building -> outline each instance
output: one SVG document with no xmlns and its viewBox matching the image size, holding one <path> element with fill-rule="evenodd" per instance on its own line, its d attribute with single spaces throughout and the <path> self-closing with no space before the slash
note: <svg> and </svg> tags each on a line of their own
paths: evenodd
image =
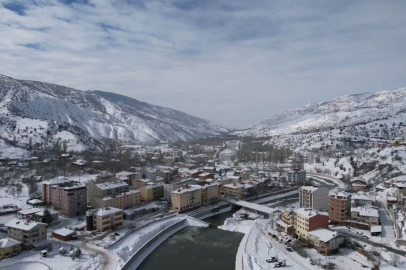
<svg viewBox="0 0 406 270">
<path fill-rule="evenodd" d="M 323 211 L 327 211 L 328 209 L 329 197 L 329 192 L 328 188 L 324 187 L 307 186 L 303 186 L 299 188 L 299 208 L 311 208 L 317 210 Z"/>
<path fill-rule="evenodd" d="M 405 205 L 406 197 L 406 182 L 401 182 L 397 183 L 393 183 L 393 185 L 396 189 L 396 193 L 397 199 L 400 204 Z"/>
<path fill-rule="evenodd" d="M 43 189 L 42 199 L 46 204 L 50 204 L 63 215 L 69 217 L 84 215 L 86 211 L 87 207 L 87 186 L 83 185 L 78 182 L 69 179 L 65 177 L 58 177 L 50 181 L 43 183 Z"/>
<path fill-rule="evenodd" d="M 110 196 L 105 197 L 100 200 L 100 207 L 102 208 L 109 207 L 113 207 L 122 209 L 126 209 L 135 207 L 139 205 L 140 205 L 141 198 L 140 191 L 135 189 L 130 189 L 127 191 L 123 191 L 122 193 L 118 193 Z"/>
<path fill-rule="evenodd" d="M 359 179 L 355 179 L 351 180 L 351 190 L 355 192 L 361 191 L 365 191 L 367 183 L 366 182 L 366 181 Z"/>
<path fill-rule="evenodd" d="M 351 210 L 351 217 L 349 221 L 349 225 L 353 227 L 361 229 L 368 230 L 372 227 L 370 226 L 375 226 L 380 225 L 380 221 L 378 209 L 377 207 L 369 206 L 358 206 L 356 207 L 352 207 Z"/>
<path fill-rule="evenodd" d="M 164 192 L 163 196 L 165 200 L 171 201 L 171 193 L 172 191 L 184 186 L 185 185 L 190 185 L 194 183 L 194 179 L 192 178 L 184 178 L 182 179 L 176 179 L 164 184 Z"/>
<path fill-rule="evenodd" d="M 237 200 L 244 198 L 244 195 L 245 185 L 238 183 L 234 182 L 234 183 L 227 184 L 220 186 L 220 194 L 225 196 L 230 197 Z"/>
<path fill-rule="evenodd" d="M 22 250 L 21 246 L 21 242 L 18 241 L 10 238 L 2 238 L 4 239 L 0 239 L 0 260 L 12 257 L 19 254 Z"/>
<path fill-rule="evenodd" d="M 73 238 L 71 237 L 76 234 L 76 232 L 72 230 L 66 228 L 62 228 L 51 232 L 53 237 L 62 241 L 69 241 Z"/>
<path fill-rule="evenodd" d="M 294 229 L 296 235 L 301 239 L 307 241 L 309 232 L 313 231 L 320 228 L 328 229 L 329 223 L 329 218 L 328 213 L 308 208 L 300 208 L 295 210 L 295 214 L 294 221 L 295 222 Z"/>
<path fill-rule="evenodd" d="M 217 202 L 219 199 L 219 185 L 214 183 L 212 184 L 210 184 L 202 186 L 201 200 L 201 204 L 204 205 L 205 205 Z"/>
<path fill-rule="evenodd" d="M 202 187 L 199 185 L 186 185 L 174 191 L 173 190 L 171 194 L 172 208 L 175 212 L 179 213 L 194 209 L 195 209 L 201 206 L 202 191 Z"/>
<path fill-rule="evenodd" d="M 116 176 L 119 180 L 126 182 L 129 185 L 131 185 L 135 179 L 140 179 L 140 175 L 138 173 L 134 172 L 122 171 L 123 172 L 116 173 L 115 177 Z"/>
<path fill-rule="evenodd" d="M 44 210 L 40 208 L 31 208 L 29 209 L 21 210 L 17 212 L 17 217 L 25 219 L 28 219 L 35 216 L 35 214 L 40 212 Z"/>
<path fill-rule="evenodd" d="M 156 174 L 157 170 L 148 168 L 146 170 L 145 168 L 143 172 L 142 173 L 142 177 L 140 178 L 144 179 L 148 179 L 155 180 L 156 178 Z"/>
<path fill-rule="evenodd" d="M 110 207 L 96 209 L 88 210 L 86 213 L 86 222 L 87 230 L 90 231 L 94 230 L 105 231 L 122 226 L 123 224 L 123 210 L 118 208 Z"/>
<path fill-rule="evenodd" d="M 137 179 L 133 181 L 133 185 L 135 189 L 141 189 L 139 188 L 144 187 L 150 183 L 152 183 L 152 180 L 148 179 Z"/>
<path fill-rule="evenodd" d="M 123 211 L 125 221 L 126 220 L 131 220 L 139 217 L 156 211 L 160 209 L 160 207 L 153 203 L 150 203 L 136 208 L 128 209 Z"/>
<path fill-rule="evenodd" d="M 294 233 L 294 211 L 291 209 L 285 209 L 282 213 L 281 220 L 278 220 L 276 224 L 278 228 L 279 231 L 282 231 L 288 234 L 290 234 Z"/>
<path fill-rule="evenodd" d="M 160 183 L 150 184 L 140 188 L 141 200 L 144 201 L 151 201 L 158 200 L 163 197 L 164 191 L 164 183 L 162 182 L 158 182 Z"/>
<path fill-rule="evenodd" d="M 304 183 L 306 180 L 306 171 L 304 170 L 294 169 L 296 170 L 291 171 L 287 173 L 287 181 L 291 183 Z"/>
<path fill-rule="evenodd" d="M 363 194 L 352 194 L 351 199 L 351 205 L 352 207 L 363 206 L 372 206 L 374 203 L 373 199 Z"/>
<path fill-rule="evenodd" d="M 345 243 L 345 239 L 344 236 L 340 235 L 336 232 L 325 229 L 319 229 L 309 232 L 309 244 L 316 248 L 319 252 L 320 254 L 328 256 L 337 253 L 341 247 L 343 247 Z"/>
<path fill-rule="evenodd" d="M 13 219 L 4 225 L 8 228 L 8 237 L 21 242 L 22 243 L 27 245 L 47 239 L 47 235 L 46 228 L 47 224 L 39 222 L 20 219 Z"/>
<path fill-rule="evenodd" d="M 88 186 L 88 191 L 89 203 L 92 207 L 97 208 L 101 208 L 106 206 L 106 202 L 105 202 L 104 198 L 119 198 L 122 194 L 130 192 L 130 187 L 126 182 L 122 181 L 117 182 L 109 182 L 96 184 L 92 184 Z M 128 207 L 132 207 L 136 203 L 137 199 L 135 198 L 136 194 L 132 195 L 128 195 L 132 198 L 128 198 L 126 195 L 125 201 L 129 201 Z M 117 199 L 120 200 L 122 199 Z"/>
<path fill-rule="evenodd" d="M 251 170 L 247 168 L 246 168 L 242 170 L 242 174 L 241 176 L 243 181 L 247 181 L 251 179 Z"/>
<path fill-rule="evenodd" d="M 342 224 L 346 223 L 349 217 L 349 214 L 351 206 L 351 194 L 344 192 L 336 192 L 338 193 L 331 194 L 329 197 L 329 216 L 332 223 Z"/>
</svg>

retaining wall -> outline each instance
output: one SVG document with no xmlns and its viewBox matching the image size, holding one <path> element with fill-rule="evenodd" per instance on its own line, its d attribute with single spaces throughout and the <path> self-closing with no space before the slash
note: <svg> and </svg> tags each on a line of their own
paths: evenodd
<svg viewBox="0 0 406 270">
<path fill-rule="evenodd" d="M 151 250 L 147 250 L 150 248 L 160 240 L 163 241 L 167 238 L 163 240 L 160 238 L 163 237 L 168 233 L 172 231 L 175 233 L 186 225 L 187 221 L 188 220 L 184 219 L 170 226 L 163 230 L 151 239 L 146 243 L 139 249 L 136 252 L 124 265 L 121 269 L 122 270 L 131 270 L 136 269 L 136 268 L 147 256 L 150 251 Z M 138 265 L 134 268 L 133 263 L 134 265 L 138 259 Z"/>
</svg>

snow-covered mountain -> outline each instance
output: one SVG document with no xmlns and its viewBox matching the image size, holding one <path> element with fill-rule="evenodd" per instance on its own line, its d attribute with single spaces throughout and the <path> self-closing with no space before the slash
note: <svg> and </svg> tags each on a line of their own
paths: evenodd
<svg viewBox="0 0 406 270">
<path fill-rule="evenodd" d="M 88 148 L 96 148 L 100 146 L 108 139 L 117 140 L 127 143 L 134 143 L 151 142 L 159 140 L 173 141 L 178 140 L 188 140 L 196 138 L 202 138 L 228 131 L 226 129 L 206 120 L 172 109 L 156 106 L 124 96 L 112 93 L 99 91 L 82 91 L 54 84 L 32 81 L 18 80 L 0 74 L 0 135 L 3 139 L 21 144 L 28 144 L 43 143 L 48 144 L 66 141 L 68 150 L 75 150 L 79 151 Z"/>
<path fill-rule="evenodd" d="M 298 134 L 311 133 L 334 129 L 344 129 L 357 126 L 378 124 L 382 124 L 406 122 L 406 88 L 402 88 L 395 90 L 344 96 L 320 103 L 312 103 L 296 109 L 288 110 L 283 113 L 275 115 L 270 118 L 253 125 L 247 129 L 234 133 L 243 136 L 265 137 L 284 134 Z"/>
</svg>

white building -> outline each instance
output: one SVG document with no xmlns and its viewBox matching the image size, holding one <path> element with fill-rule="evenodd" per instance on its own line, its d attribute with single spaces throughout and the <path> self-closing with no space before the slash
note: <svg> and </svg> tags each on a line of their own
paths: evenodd
<svg viewBox="0 0 406 270">
<path fill-rule="evenodd" d="M 171 201 L 171 192 L 185 185 L 189 185 L 194 184 L 194 179 L 192 178 L 185 178 L 183 179 L 177 179 L 168 183 L 164 183 L 164 194 L 163 198 L 169 201 Z"/>
<path fill-rule="evenodd" d="M 324 187 L 307 186 L 303 186 L 299 188 L 299 208 L 311 208 L 317 210 L 324 211 L 328 211 L 329 207 L 329 192 L 328 188 Z"/>
<path fill-rule="evenodd" d="M 304 183 L 306 180 L 306 171 L 304 170 L 294 170 L 287 173 L 287 181 L 293 183 Z"/>
<path fill-rule="evenodd" d="M 353 194 L 351 198 L 351 206 L 355 207 L 360 206 L 372 206 L 373 204 L 373 199 L 363 194 Z"/>
</svg>

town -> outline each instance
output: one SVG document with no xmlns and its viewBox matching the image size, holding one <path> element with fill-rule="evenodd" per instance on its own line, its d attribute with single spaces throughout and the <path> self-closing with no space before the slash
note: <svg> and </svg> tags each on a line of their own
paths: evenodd
<svg viewBox="0 0 406 270">
<path fill-rule="evenodd" d="M 40 151 L 30 159 L 10 158 L 1 160 L 2 184 L 0 201 L 1 267 L 38 261 L 44 269 L 53 269 L 61 265 L 78 269 L 133 269 L 142 263 L 141 257 L 146 256 L 146 246 L 162 241 L 171 235 L 188 226 L 206 227 L 211 225 L 206 218 L 224 213 L 231 213 L 220 229 L 241 232 L 245 235 L 237 252 L 236 269 L 255 269 L 252 262 L 259 267 L 282 267 L 339 269 L 343 258 L 349 265 L 379 269 L 386 265 L 398 266 L 404 262 L 406 243 L 403 239 L 404 214 L 403 207 L 406 196 L 406 178 L 400 175 L 382 182 L 373 187 L 360 177 L 339 178 L 317 172 L 307 172 L 304 168 L 309 166 L 305 157 L 286 148 L 261 149 L 260 144 L 246 140 L 233 140 L 213 139 L 196 143 L 174 143 L 162 142 L 156 145 L 121 145 L 115 155 L 95 156 L 84 153 L 71 153 L 61 150 L 52 155 Z M 123 249 L 130 246 L 133 250 L 120 257 Z M 393 147 L 403 147 L 398 140 Z M 260 250 L 252 255 L 252 249 Z"/>
</svg>

